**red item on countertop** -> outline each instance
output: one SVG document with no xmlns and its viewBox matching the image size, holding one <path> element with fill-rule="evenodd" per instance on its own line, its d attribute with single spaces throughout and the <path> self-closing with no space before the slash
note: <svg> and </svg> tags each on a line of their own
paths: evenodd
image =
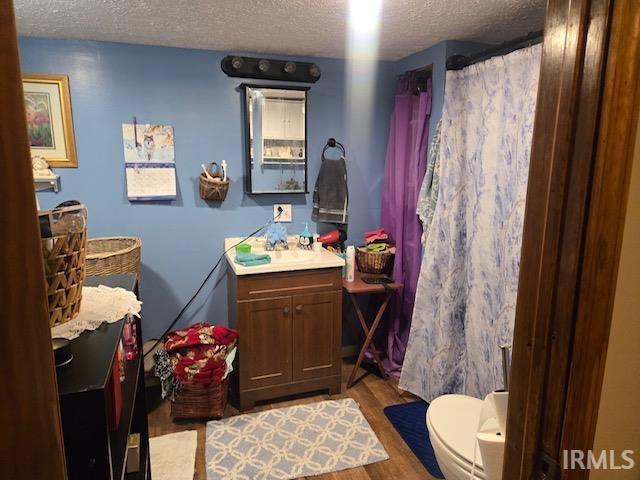
<svg viewBox="0 0 640 480">
<path fill-rule="evenodd" d="M 319 236 L 319 242 L 325 245 L 329 245 L 334 244 L 340 242 L 344 242 L 347 238 L 346 232 L 342 230 L 338 229 L 333 229 L 335 230 L 330 231 Z"/>
</svg>

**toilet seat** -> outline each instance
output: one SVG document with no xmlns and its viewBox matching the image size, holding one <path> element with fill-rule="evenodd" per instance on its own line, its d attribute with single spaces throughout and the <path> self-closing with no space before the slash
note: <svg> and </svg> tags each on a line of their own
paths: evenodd
<svg viewBox="0 0 640 480">
<path fill-rule="evenodd" d="M 482 401 L 478 399 L 462 395 L 445 395 L 434 400 L 430 405 L 427 411 L 426 420 L 430 438 L 440 466 L 447 479 L 468 479 L 471 474 L 479 419 Z M 479 450 L 476 455 L 476 466 L 474 478 L 485 480 L 486 476 L 483 470 L 481 457 Z"/>
</svg>

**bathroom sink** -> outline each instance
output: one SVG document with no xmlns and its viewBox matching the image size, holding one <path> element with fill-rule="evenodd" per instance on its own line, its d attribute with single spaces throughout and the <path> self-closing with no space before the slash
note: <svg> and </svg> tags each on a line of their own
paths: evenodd
<svg viewBox="0 0 640 480">
<path fill-rule="evenodd" d="M 267 273 L 316 269 L 324 268 L 341 267 L 345 264 L 344 260 L 335 254 L 324 249 L 320 252 L 299 249 L 297 246 L 297 237 L 288 237 L 289 250 L 267 251 L 265 248 L 265 239 L 262 237 L 257 237 L 243 242 L 250 244 L 252 248 L 252 253 L 259 254 L 268 254 L 271 258 L 271 263 L 257 266 L 245 267 L 234 262 L 235 254 L 235 249 L 233 248 L 226 253 L 227 261 L 237 275 L 244 275 L 262 273 Z M 241 238 L 227 238 L 225 241 L 225 250 L 227 250 L 243 239 Z"/>
<path fill-rule="evenodd" d="M 321 256 L 312 251 L 302 250 L 296 248 L 296 249 L 282 251 L 260 252 L 269 254 L 271 258 L 271 263 L 277 264 L 290 263 L 297 263 L 301 262 L 304 263 L 309 262 L 314 263 L 321 260 Z"/>
</svg>

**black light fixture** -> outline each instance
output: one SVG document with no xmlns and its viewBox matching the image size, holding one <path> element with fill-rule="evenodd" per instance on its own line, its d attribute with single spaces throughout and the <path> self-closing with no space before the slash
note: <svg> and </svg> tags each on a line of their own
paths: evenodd
<svg viewBox="0 0 640 480">
<path fill-rule="evenodd" d="M 261 59 L 258 63 L 258 70 L 263 73 L 264 73 L 268 72 L 270 67 L 270 63 L 269 61 L 265 59 Z"/>
<path fill-rule="evenodd" d="M 234 56 L 225 56 L 221 62 L 221 68 L 226 75 L 233 77 L 249 78 L 295 82 L 315 83 L 321 77 L 321 70 L 317 64 L 306 62 L 296 62 L 289 60 L 283 60 L 259 58 Z"/>
<path fill-rule="evenodd" d="M 316 64 L 312 64 L 309 68 L 309 75 L 310 75 L 314 78 L 318 79 L 319 78 L 321 73 L 320 70 L 319 66 Z"/>
<path fill-rule="evenodd" d="M 239 57 L 235 56 L 237 57 L 233 57 L 231 61 L 231 65 L 234 70 L 240 70 L 244 64 L 242 57 Z"/>
</svg>

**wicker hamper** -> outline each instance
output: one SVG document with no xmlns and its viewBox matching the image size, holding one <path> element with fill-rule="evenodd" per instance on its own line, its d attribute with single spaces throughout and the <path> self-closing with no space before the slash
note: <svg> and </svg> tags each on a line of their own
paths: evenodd
<svg viewBox="0 0 640 480">
<path fill-rule="evenodd" d="M 395 254 L 394 252 L 385 251 L 381 252 L 369 251 L 363 247 L 358 247 L 356 250 L 356 262 L 358 266 L 358 270 L 363 273 L 376 274 L 389 273 L 392 267 Z"/>
<path fill-rule="evenodd" d="M 140 262 L 141 240 L 137 237 L 102 237 L 98 238 L 89 239 L 87 243 L 86 268 L 86 276 L 111 275 L 129 273 L 134 273 L 139 274 L 140 268 Z"/>
<path fill-rule="evenodd" d="M 61 203 L 53 209 L 39 212 L 38 217 L 40 226 L 41 244 L 45 274 L 47 293 L 49 320 L 50 327 L 67 322 L 76 317 L 80 310 L 83 284 L 85 276 L 85 262 L 87 235 L 86 223 L 87 215 L 87 208 L 78 201 L 71 200 Z"/>
<path fill-rule="evenodd" d="M 79 232 L 73 232 L 63 235 L 59 235 L 47 238 L 41 240 L 47 288 L 48 308 L 50 327 L 70 321 L 79 313 L 82 296 L 82 289 L 85 276 L 86 229 Z"/>
<path fill-rule="evenodd" d="M 175 419 L 206 418 L 222 418 L 227 404 L 229 376 L 220 383 L 212 383 L 208 384 L 192 382 L 192 383 L 184 384 L 182 389 L 176 397 L 175 401 L 171 403 L 171 417 Z"/>
</svg>

